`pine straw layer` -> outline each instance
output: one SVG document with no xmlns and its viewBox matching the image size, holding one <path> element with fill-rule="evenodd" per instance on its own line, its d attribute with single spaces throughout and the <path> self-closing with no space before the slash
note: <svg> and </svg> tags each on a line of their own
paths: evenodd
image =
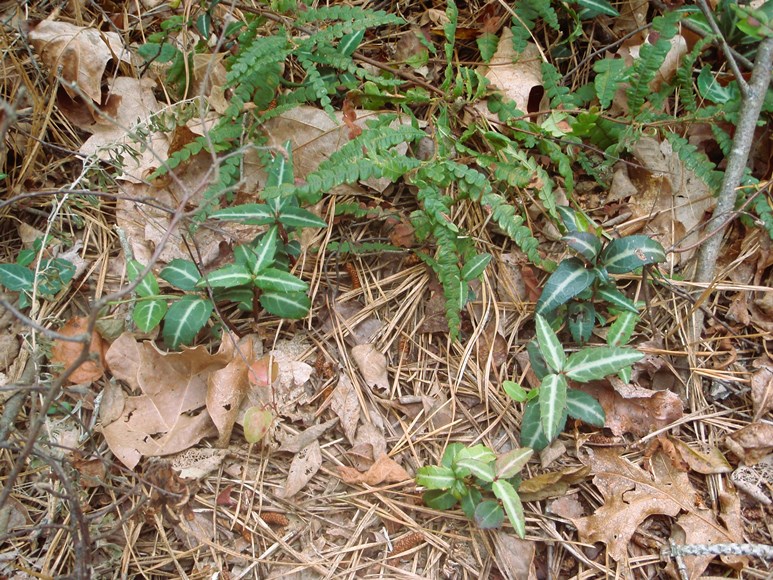
<svg viewBox="0 0 773 580">
<path fill-rule="evenodd" d="M 292 456 L 264 448 L 250 452 L 237 431 L 223 468 L 194 483 L 180 480 L 162 461 L 147 460 L 133 473 L 114 461 L 102 437 L 94 432 L 95 414 L 88 402 L 103 388 L 103 382 L 67 394 L 80 435 L 74 450 L 45 447 L 31 457 L 14 485 L 0 563 L 2 573 L 14 578 L 75 575 L 88 557 L 95 577 L 223 578 L 498 578 L 507 567 L 502 536 L 477 530 L 457 511 L 441 513 L 425 508 L 415 485 L 351 486 L 341 483 L 334 466 L 351 464 L 348 441 L 335 429 L 322 436 L 323 467 L 305 488 L 288 501 L 280 498 Z M 533 304 L 523 302 L 495 271 L 486 276 L 467 312 L 464 341 L 449 343 L 444 333 L 419 333 L 423 324 L 437 316 L 428 299 L 438 286 L 424 266 L 412 264 L 408 253 L 344 257 L 324 252 L 307 256 L 306 274 L 315 289 L 313 322 L 292 327 L 271 320 L 258 326 L 268 345 L 301 334 L 312 346 L 302 358 L 320 370 L 312 379 L 318 420 L 331 417 L 325 401 L 336 375 L 325 378 L 324 367 L 351 376 L 372 422 L 383 426 L 390 455 L 412 474 L 422 465 L 437 464 L 448 442 L 483 443 L 497 450 L 516 446 L 523 409 L 508 401 L 501 388 L 502 379 L 522 380 L 524 372 L 514 358 L 534 335 L 530 319 Z M 716 323 L 700 344 L 691 344 L 685 323 L 693 306 L 678 289 L 659 286 L 649 298 L 649 324 L 642 325 L 634 342 L 663 338 L 662 352 L 682 382 L 674 388 L 686 403 L 686 417 L 668 430 L 690 444 L 718 444 L 725 435 L 751 422 L 752 412 L 748 392 L 750 361 L 764 351 L 766 335 L 735 326 L 736 335 Z M 82 138 L 54 106 L 54 90 L 11 25 L 3 27 L 3 96 L 17 95 L 18 121 L 7 134 L 13 140 L 4 169 L 9 175 L 5 200 L 29 192 L 58 190 L 76 184 L 81 164 L 72 154 Z M 112 203 L 82 203 L 75 195 L 53 213 L 55 229 L 83 240 L 83 256 L 94 266 L 59 300 L 44 303 L 31 317 L 47 329 L 87 308 L 87 301 L 122 283 L 108 268 L 120 249 L 113 232 Z M 546 513 L 547 501 L 526 503 L 527 539 L 536 545 L 535 563 L 542 577 L 581 579 L 615 577 L 620 571 L 601 546 L 581 545 L 570 522 Z M 375 346 L 388 357 L 391 389 L 383 394 L 364 387 L 347 349 L 349 329 L 341 322 L 326 334 L 314 322 L 332 302 L 364 305 L 362 315 L 385 323 Z M 44 224 L 51 211 L 52 196 L 33 196 L 2 207 L 2 260 L 12 261 L 21 246 L 17 223 Z M 659 551 L 669 538 L 669 519 L 655 516 L 639 529 L 629 549 L 635 577 L 660 577 L 663 565 Z M 761 236 L 753 235 L 717 281 L 722 283 L 704 306 L 721 322 L 731 298 L 754 289 L 732 283 L 733 268 L 759 254 Z M 462 205 L 452 219 L 500 264 L 513 245 L 493 233 L 478 209 Z M 3 445 L 0 466 L 4 482 L 25 440 L 25 426 L 40 412 L 40 389 L 28 389 L 13 433 Z M 770 509 L 743 498 L 746 541 L 771 544 Z M 352 241 L 386 237 L 380 223 L 349 221 L 335 226 L 325 240 Z M 719 491 L 732 487 L 727 476 L 691 477 L 708 506 L 717 506 Z M 11 383 L 21 377 L 32 353 L 47 346 L 39 333 L 27 333 L 21 356 L 7 372 Z M 569 429 L 559 438 L 568 450 L 548 468 L 579 467 L 576 436 Z M 494 319 L 507 346 L 505 362 L 495 364 L 486 324 Z M 601 500 L 590 478 L 570 489 L 592 513 Z M 628 440 L 620 453 L 640 464 L 647 441 Z M 398 191 L 390 200 L 404 216 L 414 209 L 410 191 Z M 730 391 L 727 398 L 706 400 L 709 387 L 720 383 Z M 746 577 L 766 578 L 768 572 L 761 562 L 751 561 Z M 630 278 L 631 294 L 641 298 L 640 279 Z M 721 576 L 732 572 L 718 561 L 709 570 Z M 294 433 L 303 426 L 286 421 L 277 428 Z M 545 471 L 532 462 L 525 477 Z M 352 287 L 351 267 L 356 270 L 360 287 Z M 246 331 L 250 320 L 233 321 Z M 732 231 L 728 241 L 744 234 Z"/>
</svg>

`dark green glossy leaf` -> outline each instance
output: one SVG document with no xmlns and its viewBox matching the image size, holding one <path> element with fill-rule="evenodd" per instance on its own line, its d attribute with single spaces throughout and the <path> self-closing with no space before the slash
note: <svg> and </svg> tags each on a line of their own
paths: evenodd
<svg viewBox="0 0 773 580">
<path fill-rule="evenodd" d="M 573 257 L 562 261 L 546 282 L 536 306 L 536 313 L 544 315 L 564 304 L 590 286 L 593 280 L 593 273 L 586 269 L 583 263 L 580 259 Z"/>
<path fill-rule="evenodd" d="M 604 427 L 605 423 L 605 414 L 603 409 L 596 399 L 589 394 L 576 389 L 569 389 L 567 393 L 567 414 L 573 418 L 597 427 Z"/>
<path fill-rule="evenodd" d="M 614 240 L 604 248 L 600 259 L 610 274 L 621 274 L 630 272 L 645 265 L 664 262 L 666 258 L 665 251 L 660 243 L 645 235 L 634 235 Z"/>
</svg>

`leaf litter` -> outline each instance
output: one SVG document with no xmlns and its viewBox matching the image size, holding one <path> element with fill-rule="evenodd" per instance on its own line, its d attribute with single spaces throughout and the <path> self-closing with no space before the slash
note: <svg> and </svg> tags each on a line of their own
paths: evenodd
<svg viewBox="0 0 773 580">
<path fill-rule="evenodd" d="M 630 385 L 612 381 L 592 386 L 608 413 L 605 432 L 569 426 L 545 465 L 532 460 L 521 488 L 529 517 L 528 540 L 518 540 L 506 531 L 487 536 L 470 529 L 457 512 L 438 517 L 424 508 L 410 482 L 416 468 L 436 461 L 448 441 L 488 437 L 490 425 L 505 425 L 503 441 L 517 432 L 521 409 L 503 397 L 495 376 L 482 378 L 453 347 L 446 345 L 442 289 L 425 271 L 419 302 L 387 278 L 384 256 L 362 257 L 376 286 L 342 294 L 329 286 L 328 322 L 312 328 L 240 321 L 238 346 L 228 339 L 176 353 L 164 353 L 130 333 L 114 338 L 104 361 L 78 380 L 101 392 L 94 408 L 108 452 L 73 419 L 47 419 L 45 433 L 51 443 L 79 451 L 56 454 L 76 467 L 97 508 L 111 504 L 113 490 L 145 485 L 152 507 L 127 520 L 133 539 L 115 545 L 131 554 L 131 573 L 148 574 L 160 552 L 168 555 L 168 574 L 187 566 L 195 574 L 215 571 L 218 551 L 233 558 L 229 573 L 275 578 L 295 566 L 301 575 L 358 577 L 367 567 L 382 574 L 391 538 L 420 538 L 389 563 L 389 572 L 432 575 L 424 564 L 442 564 L 444 573 L 490 571 L 514 578 L 531 578 L 571 558 L 574 567 L 560 570 L 559 577 L 596 573 L 626 577 L 638 556 L 657 554 L 657 548 L 641 549 L 648 533 L 658 544 L 738 543 L 767 537 L 756 523 L 769 518 L 771 476 L 770 381 L 767 357 L 736 364 L 713 382 L 729 382 L 733 419 L 709 409 L 705 393 L 690 392 L 682 359 L 714 361 L 712 354 L 671 351 L 668 387 L 657 369 L 641 369 Z M 56 100 L 59 115 L 86 132 L 64 146 L 108 162 L 116 145 L 139 148 L 142 155 L 126 157 L 115 219 L 135 257 L 144 262 L 166 238 L 172 211 L 190 191 L 199 192 L 211 177 L 211 157 L 198 155 L 179 173 L 180 181 L 147 183 L 148 176 L 170 152 L 201 132 L 195 121 L 170 133 L 151 132 L 149 149 L 125 129 L 148 124 L 162 110 L 159 72 L 152 81 L 125 76 L 132 49 L 114 32 L 45 19 L 32 27 L 30 41 L 39 59 L 64 80 Z M 632 211 L 631 226 L 661 237 L 665 245 L 692 243 L 713 202 L 664 141 L 644 138 L 631 150 L 636 163 L 619 166 L 605 211 Z M 524 371 L 526 385 L 534 385 L 534 374 L 520 352 L 524 342 L 524 304 L 538 299 L 542 274 L 510 250 L 496 253 L 497 278 L 491 306 L 500 309 L 500 325 L 486 325 L 476 348 L 482 356 Z M 300 180 L 349 139 L 373 113 L 357 110 L 349 100 L 335 121 L 315 107 L 300 107 L 266 127 L 276 145 L 292 139 Z M 526 55 L 515 54 L 506 27 L 488 69 L 492 80 L 526 112 L 544 108 L 529 102 L 542 86 L 535 44 Z M 381 236 L 403 249 L 422 246 L 408 220 L 410 206 L 398 201 L 396 225 L 341 219 L 334 234 L 339 241 Z M 216 114 L 227 106 L 222 53 L 210 61 L 195 54 L 190 95 L 206 95 Z M 253 238 L 259 229 L 227 226 L 216 232 L 202 227 L 194 238 L 202 267 L 215 263 L 231 245 Z M 734 288 L 737 331 L 766 324 L 769 293 Z M 447 22 L 445 10 L 421 8 L 403 52 L 421 58 L 424 39 L 433 39 Z M 751 563 L 742 557 L 685 557 L 689 578 L 715 573 L 736 574 Z M 13 526 L 32 526 L 45 513 L 67 513 L 43 484 L 48 510 L 15 499 L 10 503 Z M 726 243 L 748 249 L 734 254 L 760 265 L 739 283 L 770 284 L 765 253 L 752 238 L 734 240 L 731 232 Z M 623 2 L 611 29 L 622 35 L 647 24 L 641 3 Z M 336 193 L 342 198 L 400 196 L 389 183 L 370 181 L 346 186 Z M 292 515 L 287 536 L 281 537 L 252 517 L 267 506 L 271 513 Z M 253 407 L 266 414 L 265 432 L 249 450 L 244 414 Z M 175 231 L 162 249 L 161 263 L 191 256 L 182 235 Z M 664 336 L 683 333 L 681 317 L 660 307 Z M 238 195 L 255 195 L 266 176 L 249 170 L 251 159 L 246 155 L 247 180 Z M 459 221 L 491 248 L 499 247 L 472 214 Z M 616 58 L 634 58 L 646 37 L 644 30 L 622 45 Z M 679 36 L 656 83 L 669 77 L 684 48 Z M 654 455 L 642 454 L 638 439 L 666 430 Z M 574 548 L 575 540 L 602 543 L 602 555 L 592 558 Z M 679 574 L 674 565 L 649 561 L 648 574 Z M 44 575 L 64 567 L 40 557 L 30 564 Z M 103 570 L 116 568 L 104 549 L 93 560 Z M 325 375 L 311 363 L 318 351 L 332 365 Z M 125 256 L 113 253 L 109 268 L 120 277 Z M 53 368 L 74 358 L 56 345 Z M 405 350 L 391 334 L 398 328 L 415 346 Z M 94 222 L 106 233 L 113 226 L 100 213 Z M 432 63 L 417 73 L 436 83 Z M 575 527 L 542 516 L 545 507 Z M 196 563 L 178 553 L 198 550 Z M 96 525 L 110 531 L 112 514 Z M 85 397 L 75 412 L 87 418 Z M 332 273 L 337 266 L 320 262 L 319 268 Z M 157 199 L 155 209 L 136 200 Z M 481 29 L 461 27 L 475 38 Z M 138 501 L 128 492 L 120 501 Z M 476 318 L 484 304 L 474 304 Z"/>
</svg>

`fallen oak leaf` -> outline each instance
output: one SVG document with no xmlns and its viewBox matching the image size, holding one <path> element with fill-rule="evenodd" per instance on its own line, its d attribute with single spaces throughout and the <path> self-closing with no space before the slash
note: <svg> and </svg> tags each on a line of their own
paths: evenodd
<svg viewBox="0 0 773 580">
<path fill-rule="evenodd" d="M 365 484 L 371 486 L 376 486 L 382 483 L 398 483 L 412 479 L 408 472 L 387 455 L 383 453 L 367 471 L 363 473 L 353 468 L 345 466 L 335 466 L 339 476 L 346 484 Z"/>
</svg>

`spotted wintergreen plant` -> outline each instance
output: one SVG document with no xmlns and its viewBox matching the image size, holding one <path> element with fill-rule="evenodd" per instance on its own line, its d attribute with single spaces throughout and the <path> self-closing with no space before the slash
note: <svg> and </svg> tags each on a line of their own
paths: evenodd
<svg viewBox="0 0 773 580">
<path fill-rule="evenodd" d="M 163 338 L 168 347 L 175 348 L 183 344 L 190 344 L 209 319 L 214 309 L 208 290 L 216 302 L 235 302 L 242 311 L 256 311 L 261 307 L 268 313 L 284 318 L 295 319 L 303 318 L 308 314 L 311 302 L 307 294 L 309 288 L 307 283 L 289 271 L 300 254 L 300 243 L 292 237 L 303 228 L 321 228 L 327 226 L 326 222 L 311 212 L 300 207 L 297 199 L 291 195 L 272 199 L 265 203 L 253 203 L 226 208 L 211 214 L 214 219 L 236 221 L 268 228 L 249 243 L 235 246 L 233 262 L 203 276 L 193 261 L 175 259 L 160 271 L 160 277 L 175 288 L 186 293 L 182 296 L 161 295 L 158 281 L 150 272 L 136 288 L 137 301 L 133 311 L 133 320 L 141 331 L 148 332 L 163 321 Z M 292 156 L 288 149 L 276 154 L 269 168 L 267 186 L 275 186 L 293 181 Z M 130 261 L 128 269 L 130 279 L 135 280 L 145 267 L 138 262 Z"/>
<path fill-rule="evenodd" d="M 638 315 L 639 310 L 636 304 L 618 289 L 612 275 L 625 274 L 646 266 L 665 261 L 665 251 L 660 243 L 645 235 L 627 236 L 604 243 L 601 229 L 583 214 L 565 206 L 558 206 L 558 210 L 567 232 L 563 240 L 576 255 L 563 260 L 547 280 L 536 306 L 536 312 L 543 316 L 561 319 L 565 316 L 573 339 L 580 344 L 589 341 L 596 319 L 602 319 L 596 307 L 597 303 L 606 303 L 609 308 Z"/>
<path fill-rule="evenodd" d="M 612 344 L 607 346 L 587 347 L 567 356 L 555 332 L 546 319 L 538 314 L 535 318 L 536 326 L 536 341 L 529 344 L 528 349 L 533 370 L 541 382 L 539 388 L 527 391 L 515 383 L 506 380 L 504 390 L 514 401 L 526 403 L 521 429 L 521 444 L 539 451 L 544 448 L 563 430 L 568 416 L 598 427 L 604 427 L 605 415 L 602 407 L 591 395 L 570 387 L 571 381 L 582 383 L 599 380 L 628 368 L 644 356 L 635 349 Z M 616 335 L 622 340 L 631 327 L 627 321 Z"/>
<path fill-rule="evenodd" d="M 533 449 L 520 448 L 498 455 L 483 444 L 467 447 L 460 443 L 452 443 L 446 449 L 439 466 L 427 466 L 419 468 L 416 478 L 417 484 L 426 488 L 423 497 L 425 504 L 433 509 L 448 510 L 460 504 L 464 513 L 482 529 L 497 528 L 501 526 L 506 515 L 518 535 L 523 538 L 525 534 L 525 520 L 522 504 L 517 491 L 521 481 L 519 473 L 533 454 Z"/>
<path fill-rule="evenodd" d="M 10 291 L 19 293 L 17 305 L 22 308 L 29 306 L 33 295 L 44 298 L 51 299 L 70 283 L 76 271 L 75 266 L 69 261 L 60 257 L 38 259 L 43 253 L 44 238 L 39 238 L 34 241 L 33 247 L 21 250 L 17 256 L 15 263 L 0 263 L 0 284 Z"/>
</svg>

